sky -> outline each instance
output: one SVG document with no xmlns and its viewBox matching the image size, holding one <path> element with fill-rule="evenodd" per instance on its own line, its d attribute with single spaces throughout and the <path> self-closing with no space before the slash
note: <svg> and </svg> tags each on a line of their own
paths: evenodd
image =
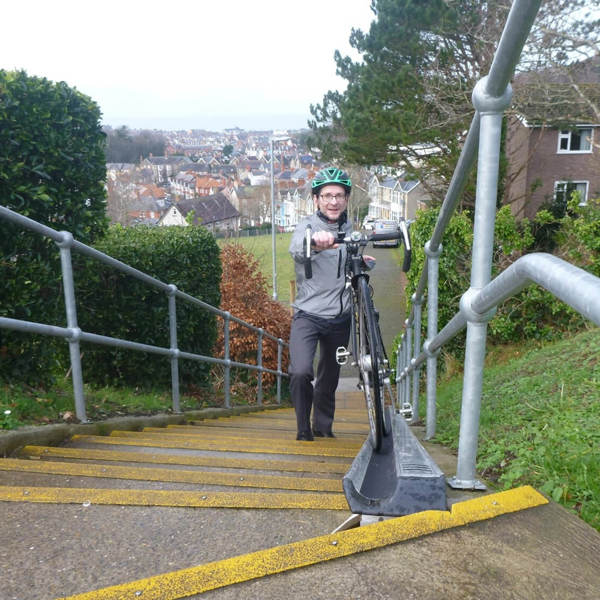
<svg viewBox="0 0 600 600">
<path fill-rule="evenodd" d="M 335 74 L 334 50 L 359 58 L 348 42 L 352 27 L 367 31 L 374 16 L 370 9 L 370 0 L 182 0 L 171 2 L 167 0 L 21 0 L 3 3 L 0 42 L 0 69 L 24 69 L 28 74 L 65 82 L 95 100 L 101 108 L 103 123 L 116 127 L 125 125 L 131 128 L 180 129 L 202 128 L 217 131 L 236 126 L 246 129 L 281 130 L 307 127 L 310 104 L 319 104 L 328 90 L 344 90 L 346 81 Z"/>
</svg>

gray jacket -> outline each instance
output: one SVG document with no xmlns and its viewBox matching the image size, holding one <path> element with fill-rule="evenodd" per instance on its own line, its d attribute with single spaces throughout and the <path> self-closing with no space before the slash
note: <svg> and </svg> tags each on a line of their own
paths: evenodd
<svg viewBox="0 0 600 600">
<path fill-rule="evenodd" d="M 350 291 L 346 287 L 344 267 L 346 258 L 346 247 L 342 244 L 336 249 L 331 249 L 319 252 L 312 251 L 310 259 L 312 263 L 312 278 L 307 280 L 305 276 L 304 265 L 305 261 L 303 243 L 307 224 L 311 225 L 313 232 L 323 230 L 330 231 L 335 237 L 339 229 L 338 223 L 330 224 L 325 222 L 316 213 L 304 219 L 297 225 L 290 244 L 289 251 L 295 262 L 296 283 L 297 289 L 295 302 L 291 305 L 296 309 L 324 318 L 334 318 L 350 311 Z M 347 222 L 342 227 L 343 231 L 347 233 L 351 230 L 351 224 Z"/>
</svg>

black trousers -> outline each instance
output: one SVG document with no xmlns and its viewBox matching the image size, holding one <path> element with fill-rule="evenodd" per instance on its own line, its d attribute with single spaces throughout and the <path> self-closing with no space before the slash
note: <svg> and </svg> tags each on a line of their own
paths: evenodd
<svg viewBox="0 0 600 600">
<path fill-rule="evenodd" d="M 350 314 L 332 319 L 321 318 L 299 311 L 293 317 L 290 338 L 290 389 L 292 402 L 296 413 L 298 433 L 311 430 L 310 420 L 312 408 L 312 428 L 323 433 L 328 433 L 332 431 L 335 408 L 335 393 L 339 379 L 340 365 L 336 363 L 335 351 L 340 346 L 347 346 L 350 332 Z M 319 342 L 319 357 L 316 380 L 313 387 L 314 372 L 313 364 L 317 346 Z"/>
</svg>

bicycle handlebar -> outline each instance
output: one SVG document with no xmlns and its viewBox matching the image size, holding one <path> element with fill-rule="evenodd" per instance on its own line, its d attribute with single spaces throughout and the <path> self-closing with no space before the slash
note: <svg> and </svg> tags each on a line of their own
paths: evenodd
<svg viewBox="0 0 600 600">
<path fill-rule="evenodd" d="M 383 233 L 374 233 L 368 236 L 363 235 L 359 232 L 353 232 L 348 236 L 342 231 L 338 232 L 338 238 L 335 243 L 358 244 L 361 246 L 366 246 L 370 242 L 396 240 L 402 240 L 405 248 L 404 257 L 402 268 L 403 272 L 408 272 L 411 264 L 411 246 L 409 229 L 405 221 L 400 221 L 398 231 Z M 303 242 L 305 279 L 312 279 L 311 247 L 315 245 L 312 239 L 312 229 L 311 225 L 307 225 Z"/>
</svg>

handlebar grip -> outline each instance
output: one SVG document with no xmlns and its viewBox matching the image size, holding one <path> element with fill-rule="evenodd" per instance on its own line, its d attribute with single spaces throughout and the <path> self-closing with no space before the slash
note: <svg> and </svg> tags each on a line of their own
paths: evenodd
<svg viewBox="0 0 600 600">
<path fill-rule="evenodd" d="M 383 241 L 400 239 L 403 237 L 402 232 L 398 230 L 399 231 L 385 233 L 373 234 L 369 237 L 369 241 Z"/>
</svg>

